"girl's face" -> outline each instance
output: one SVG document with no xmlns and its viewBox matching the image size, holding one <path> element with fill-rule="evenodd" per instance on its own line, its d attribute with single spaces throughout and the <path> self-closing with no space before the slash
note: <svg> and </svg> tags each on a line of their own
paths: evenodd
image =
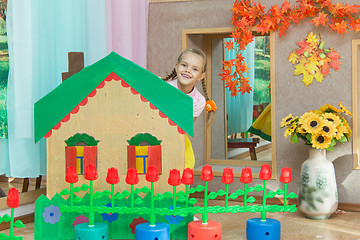
<svg viewBox="0 0 360 240">
<path fill-rule="evenodd" d="M 204 62 L 202 57 L 196 54 L 191 52 L 186 52 L 182 57 L 179 63 L 177 63 L 175 67 L 177 74 L 178 81 L 178 85 L 184 87 L 189 88 L 191 87 L 190 91 L 191 91 L 197 81 L 201 81 L 205 76 L 204 69 Z"/>
</svg>

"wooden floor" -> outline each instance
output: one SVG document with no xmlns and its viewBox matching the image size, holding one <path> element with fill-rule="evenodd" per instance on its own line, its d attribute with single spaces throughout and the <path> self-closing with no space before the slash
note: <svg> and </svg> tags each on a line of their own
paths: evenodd
<svg viewBox="0 0 360 240">
<path fill-rule="evenodd" d="M 281 240 L 288 240 L 359 240 L 360 238 L 360 212 L 343 212 L 332 215 L 330 219 L 324 220 L 313 220 L 303 217 L 300 213 L 296 212 L 297 213 L 268 213 L 266 217 L 276 219 L 281 222 Z M 246 223 L 247 219 L 261 217 L 256 213 L 241 213 L 233 214 L 229 213 L 223 214 L 209 214 L 209 220 L 220 222 L 222 226 L 222 240 L 246 240 Z M 34 223 L 27 223 L 25 229 L 15 229 L 14 234 L 17 236 L 23 236 L 23 240 L 30 240 L 34 239 L 33 235 L 34 229 Z M 223 201 L 215 200 L 208 205 L 224 205 Z M 196 217 L 201 219 L 201 214 L 197 214 Z M 9 234 L 9 230 L 5 230 L 4 233 Z M 199 200 L 198 204 L 202 204 L 202 200 Z"/>
</svg>

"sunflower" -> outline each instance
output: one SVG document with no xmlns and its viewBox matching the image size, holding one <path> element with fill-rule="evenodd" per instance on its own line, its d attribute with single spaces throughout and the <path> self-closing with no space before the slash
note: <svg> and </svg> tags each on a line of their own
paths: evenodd
<svg viewBox="0 0 360 240">
<path fill-rule="evenodd" d="M 333 138 L 320 134 L 313 134 L 312 137 L 312 147 L 319 149 L 325 149 L 329 147 L 331 143 L 331 139 Z"/>
<path fill-rule="evenodd" d="M 352 119 L 352 114 L 346 107 L 342 105 L 342 101 L 341 103 L 340 101 L 339 106 L 341 108 L 341 112 L 343 112 L 347 115 L 349 115 Z"/>
<path fill-rule="evenodd" d="M 308 115 L 304 120 L 303 127 L 306 131 L 307 132 L 313 134 L 318 133 L 322 128 L 322 118 L 318 115 L 314 113 L 309 113 L 309 117 Z M 305 115 L 304 113 L 303 117 Z"/>
<path fill-rule="evenodd" d="M 323 136 L 327 136 L 331 138 L 335 137 L 337 132 L 337 129 L 335 124 L 330 121 L 326 120 L 323 120 L 322 124 L 322 128 L 321 133 Z"/>
<path fill-rule="evenodd" d="M 340 117 L 336 114 L 332 113 L 325 113 L 321 115 L 322 118 L 333 123 L 334 124 L 336 125 L 334 126 L 340 125 L 342 121 L 341 121 Z"/>
<path fill-rule="evenodd" d="M 285 139 L 286 138 L 294 133 L 297 126 L 296 122 L 294 122 L 290 125 L 292 126 L 288 126 L 284 134 Z"/>
<path fill-rule="evenodd" d="M 343 137 L 346 132 L 348 132 L 348 129 L 343 125 L 339 125 L 335 128 L 337 128 L 337 133 L 335 137 L 338 141 L 339 140 Z"/>
<path fill-rule="evenodd" d="M 303 125 L 299 125 L 297 129 L 296 128 L 296 132 L 302 134 L 302 135 L 306 135 L 307 133 L 305 129 L 304 130 Z"/>
<path fill-rule="evenodd" d="M 297 119 L 297 117 L 293 117 L 292 114 L 289 114 L 289 115 L 282 119 L 281 124 L 280 122 L 280 127 L 282 128 L 290 125 L 291 123 L 292 122 Z"/>
</svg>

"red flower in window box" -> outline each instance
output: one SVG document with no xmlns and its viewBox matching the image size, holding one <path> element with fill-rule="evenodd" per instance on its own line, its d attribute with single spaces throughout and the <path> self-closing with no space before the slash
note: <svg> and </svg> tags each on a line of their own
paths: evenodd
<svg viewBox="0 0 360 240">
<path fill-rule="evenodd" d="M 186 168 L 183 173 L 182 177 L 181 182 L 186 185 L 192 185 L 190 184 L 194 183 L 193 169 L 187 168 Z"/>
<path fill-rule="evenodd" d="M 223 170 L 222 180 L 221 178 L 222 183 L 226 184 L 230 184 L 234 181 L 233 170 L 233 169 L 228 167 Z"/>
<path fill-rule="evenodd" d="M 211 181 L 213 178 L 212 166 L 210 165 L 204 165 L 202 168 L 202 172 L 200 178 L 202 179 L 200 180 L 207 181 Z"/>
<path fill-rule="evenodd" d="M 137 170 L 134 168 L 130 168 L 127 170 L 126 183 L 132 185 L 137 185 L 135 184 L 139 183 L 139 179 L 138 177 Z"/>
<path fill-rule="evenodd" d="M 253 178 L 252 177 L 252 173 L 251 168 L 247 167 L 246 167 L 242 169 L 240 180 L 242 183 L 247 184 L 251 182 L 252 182 Z"/>
<path fill-rule="evenodd" d="M 11 208 L 15 208 L 19 207 L 20 203 L 19 198 L 19 194 L 18 189 L 14 188 L 10 188 L 9 191 L 7 198 L 7 206 Z"/>
<path fill-rule="evenodd" d="M 98 177 L 97 171 L 95 166 L 92 164 L 88 164 L 90 165 L 87 165 L 85 172 L 85 179 L 90 180 L 96 180 Z"/>
<path fill-rule="evenodd" d="M 168 180 L 169 185 L 174 186 L 179 186 L 181 183 L 180 175 L 180 171 L 176 169 L 172 169 L 174 170 L 170 170 L 170 172 Z"/>
<path fill-rule="evenodd" d="M 78 177 L 77 172 L 75 167 L 71 166 L 72 167 L 67 167 L 66 176 L 65 178 L 66 182 L 71 183 L 76 183 L 78 181 Z"/>
<path fill-rule="evenodd" d="M 283 168 L 282 167 L 282 172 L 280 177 L 280 181 L 283 183 L 290 183 L 292 181 L 292 177 L 291 168 L 287 167 Z"/>
<path fill-rule="evenodd" d="M 146 176 L 146 180 L 149 182 L 157 182 L 159 179 L 159 174 L 158 176 L 157 168 L 154 166 L 148 166 Z"/>
<path fill-rule="evenodd" d="M 265 164 L 261 166 L 260 175 L 259 173 L 259 178 L 263 180 L 269 180 L 271 177 L 271 169 L 270 165 L 266 164 Z"/>
<path fill-rule="evenodd" d="M 115 184 L 119 183 L 119 179 L 118 170 L 115 168 L 113 167 L 108 169 L 107 177 L 106 179 L 107 183 L 111 184 Z"/>
</svg>

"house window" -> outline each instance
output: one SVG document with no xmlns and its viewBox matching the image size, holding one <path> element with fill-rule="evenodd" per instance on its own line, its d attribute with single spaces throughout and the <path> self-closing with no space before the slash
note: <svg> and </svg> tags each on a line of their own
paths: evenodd
<svg viewBox="0 0 360 240">
<path fill-rule="evenodd" d="M 99 141 L 90 136 L 86 134 L 80 134 L 78 133 L 66 140 L 65 141 L 67 145 L 65 148 L 66 156 L 66 168 L 71 166 L 75 167 L 79 175 L 83 175 L 85 171 L 87 165 L 92 164 L 97 167 L 97 145 Z"/>
<path fill-rule="evenodd" d="M 128 148 L 128 168 L 133 168 L 137 169 L 138 174 L 146 174 L 147 167 L 151 165 L 156 167 L 159 175 L 162 171 L 161 156 L 161 140 L 159 140 L 155 137 L 148 133 L 140 133 L 126 141 L 129 143 Z"/>
</svg>

